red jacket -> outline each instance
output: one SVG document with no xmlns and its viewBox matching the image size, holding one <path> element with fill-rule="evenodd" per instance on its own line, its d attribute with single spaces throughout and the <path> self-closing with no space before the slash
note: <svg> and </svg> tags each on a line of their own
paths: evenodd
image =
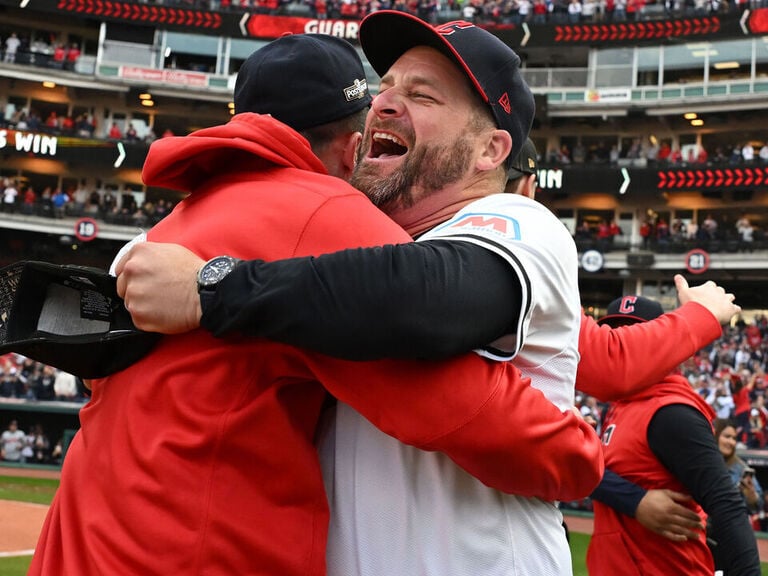
<svg viewBox="0 0 768 576">
<path fill-rule="evenodd" d="M 419 447 L 443 451 L 491 486 L 525 495 L 569 499 L 588 495 L 603 476 L 599 439 L 575 413 L 561 413 L 508 364 L 490 362 L 472 353 L 450 362 L 344 362 L 257 340 L 216 339 L 203 329 L 163 339 L 151 354 L 123 372 L 93 383 L 93 398 L 81 412 L 81 428 L 69 448 L 59 490 L 47 518 L 29 573 L 33 575 L 170 574 L 312 576 L 324 575 L 328 511 L 313 436 L 325 393 L 318 380 L 380 427 Z M 180 242 L 205 259 L 221 254 L 268 260 L 327 252 L 347 247 L 411 241 L 362 194 L 328 174 L 300 135 L 270 117 L 241 113 L 224 126 L 201 130 L 186 137 L 170 137 L 153 142 L 143 173 L 146 184 L 191 192 L 149 235 L 149 240 Z"/>
<path fill-rule="evenodd" d="M 646 529 L 635 519 L 625 515 L 602 503 L 594 501 L 594 529 L 587 555 L 589 574 L 596 576 L 612 576 L 618 574 L 637 576 L 699 575 L 708 576 L 714 573 L 713 561 L 703 533 L 696 539 L 674 544 L 665 538 Z M 667 489 L 683 492 L 688 491 L 656 457 L 648 445 L 647 431 L 650 420 L 661 407 L 673 404 L 685 404 L 697 409 L 711 422 L 714 412 L 682 376 L 669 375 L 665 380 L 643 392 L 614 405 L 604 423 L 603 441 L 606 466 L 621 476 L 648 489 Z M 705 520 L 706 515 L 698 504 L 692 502 L 689 506 Z"/>
</svg>

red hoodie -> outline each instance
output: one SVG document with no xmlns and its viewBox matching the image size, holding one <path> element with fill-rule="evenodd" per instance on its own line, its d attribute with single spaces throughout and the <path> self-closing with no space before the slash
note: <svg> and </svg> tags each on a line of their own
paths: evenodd
<svg viewBox="0 0 768 576">
<path fill-rule="evenodd" d="M 81 428 L 69 448 L 59 490 L 47 518 L 29 573 L 62 576 L 134 574 L 317 576 L 324 574 L 328 510 L 313 437 L 325 392 L 317 380 L 386 431 L 411 444 L 445 452 L 489 485 L 523 495 L 569 499 L 587 496 L 598 483 L 603 471 L 598 436 L 572 412 L 562 413 L 520 377 L 515 368 L 470 354 L 450 362 L 344 362 L 257 340 L 218 339 L 202 329 L 164 338 L 151 354 L 119 374 L 93 382 L 93 398 L 81 412 Z M 268 260 L 328 252 L 352 246 L 369 246 L 411 241 L 407 234 L 376 209 L 364 195 L 328 174 L 300 135 L 270 117 L 241 113 L 228 124 L 153 142 L 142 174 L 146 183 L 191 193 L 147 235 L 150 241 L 181 243 L 205 259 L 221 254 Z"/>
</svg>

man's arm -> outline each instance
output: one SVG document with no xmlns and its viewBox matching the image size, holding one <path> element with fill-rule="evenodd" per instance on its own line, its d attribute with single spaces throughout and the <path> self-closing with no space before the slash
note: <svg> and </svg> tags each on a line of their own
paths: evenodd
<svg viewBox="0 0 768 576">
<path fill-rule="evenodd" d="M 520 309 L 520 280 L 500 256 L 471 243 L 435 240 L 380 248 L 349 250 L 314 258 L 297 258 L 275 262 L 249 261 L 237 268 L 218 287 L 212 299 L 202 311 L 194 277 L 204 261 L 180 245 L 145 243 L 134 247 L 117 265 L 117 288 L 138 327 L 152 332 L 179 333 L 202 326 L 216 334 L 243 333 L 298 345 L 348 359 L 395 357 L 410 358 L 439 358 L 483 346 L 501 335 L 516 322 Z M 698 302 L 680 308 L 658 328 L 632 346 L 622 343 L 623 337 L 608 336 L 590 320 L 582 323 L 582 342 L 592 354 L 583 353 L 579 372 L 603 388 L 609 370 L 603 360 L 606 353 L 616 363 L 625 362 L 633 349 L 635 358 L 643 358 L 649 346 L 659 350 L 655 343 L 672 329 L 688 333 L 683 359 L 720 334 L 719 322 L 741 310 L 722 289 L 710 282 L 691 289 L 681 276 L 676 277 L 681 302 Z M 651 384 L 670 372 L 666 367 L 639 376 L 642 383 Z M 597 393 L 582 390 L 601 399 L 610 399 L 600 387 Z M 628 369 L 623 371 L 632 383 L 639 372 Z M 639 365 L 649 370 L 654 363 L 644 362 Z"/>
<path fill-rule="evenodd" d="M 574 500 L 588 496 L 599 482 L 603 472 L 602 449 L 597 435 L 575 410 L 560 411 L 510 363 L 496 362 L 471 354 L 443 361 L 379 360 L 365 363 L 335 359 L 321 354 L 283 347 L 280 354 L 275 353 L 270 368 L 279 374 L 319 380 L 332 394 L 367 418 L 373 425 L 403 442 L 421 449 L 444 452 L 461 467 L 487 485 L 506 492 L 549 500 Z"/>
<path fill-rule="evenodd" d="M 701 348 L 722 335 L 722 324 L 740 311 L 740 307 L 733 303 L 734 296 L 712 282 L 691 288 L 681 275 L 676 275 L 675 280 L 681 307 L 654 320 L 613 329 L 607 326 L 600 326 L 590 317 L 583 315 L 579 339 L 580 360 L 577 373 L 576 388 L 603 401 L 615 400 L 632 394 L 661 380 L 675 368 Z M 648 362 L 648 354 L 652 351 L 653 361 Z M 660 345 L 674 341 L 674 346 Z"/>
<path fill-rule="evenodd" d="M 687 539 L 697 539 L 704 527 L 699 516 L 690 509 L 680 504 L 691 500 L 691 496 L 666 489 L 655 489 L 647 490 L 630 481 L 625 479 L 606 468 L 604 475 L 599 485 L 591 495 L 592 499 L 599 501 L 628 516 L 636 518 L 639 523 L 648 529 L 673 541 L 683 541 Z"/>
<path fill-rule="evenodd" d="M 273 262 L 251 261 L 241 264 L 220 283 L 212 299 L 201 307 L 194 279 L 204 261 L 178 245 L 145 243 L 136 246 L 117 264 L 117 288 L 138 327 L 151 331 L 177 333 L 196 328 L 198 323 L 218 336 L 236 333 L 262 337 L 323 352 L 338 357 L 358 360 L 388 357 L 401 358 L 443 358 L 484 345 L 507 333 L 517 322 L 521 298 L 520 279 L 499 255 L 471 243 L 452 240 L 434 240 L 423 242 L 346 250 L 313 258 L 297 258 Z"/>
<path fill-rule="evenodd" d="M 717 547 L 717 556 L 722 560 L 725 573 L 749 576 L 760 576 L 761 570 L 755 535 L 749 522 L 748 514 L 740 494 L 733 485 L 718 448 L 709 422 L 699 411 L 687 405 L 673 404 L 659 409 L 654 415 L 648 427 L 647 436 L 650 448 L 659 459 L 686 487 L 708 515 L 710 544 Z"/>
</svg>

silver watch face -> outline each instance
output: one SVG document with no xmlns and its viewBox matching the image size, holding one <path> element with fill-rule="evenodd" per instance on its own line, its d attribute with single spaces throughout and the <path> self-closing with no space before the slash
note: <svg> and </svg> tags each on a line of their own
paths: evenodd
<svg viewBox="0 0 768 576">
<path fill-rule="evenodd" d="M 236 264 L 236 260 L 228 256 L 219 256 L 207 262 L 200 271 L 198 281 L 199 285 L 204 286 L 211 286 L 216 284 L 222 280 L 226 275 L 230 273 Z"/>
</svg>

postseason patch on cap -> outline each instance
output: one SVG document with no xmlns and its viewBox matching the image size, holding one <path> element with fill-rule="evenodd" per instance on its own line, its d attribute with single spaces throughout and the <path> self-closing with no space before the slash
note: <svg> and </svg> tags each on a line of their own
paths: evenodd
<svg viewBox="0 0 768 576">
<path fill-rule="evenodd" d="M 368 93 L 367 80 L 363 79 L 364 80 L 355 79 L 353 85 L 349 86 L 344 89 L 344 94 L 347 102 L 349 102 L 362 99 L 366 97 Z"/>
</svg>

